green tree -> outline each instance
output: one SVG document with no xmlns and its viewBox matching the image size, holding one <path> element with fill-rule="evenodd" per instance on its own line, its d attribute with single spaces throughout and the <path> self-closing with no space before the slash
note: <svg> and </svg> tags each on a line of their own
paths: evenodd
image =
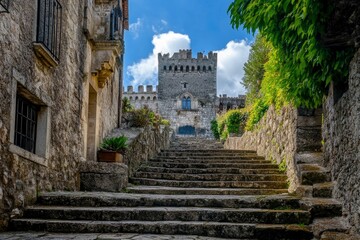
<svg viewBox="0 0 360 240">
<path fill-rule="evenodd" d="M 260 35 L 262 34 L 257 34 L 255 41 L 251 48 L 248 60 L 244 66 L 244 71 L 243 84 L 247 91 L 246 105 L 248 106 L 254 103 L 255 100 L 260 97 L 259 94 L 261 83 L 263 79 L 265 71 L 264 64 L 269 60 L 270 44 Z"/>
<path fill-rule="evenodd" d="M 277 52 L 276 54 L 278 65 L 278 75 L 279 86 L 285 90 L 286 98 L 298 106 L 301 105 L 307 107 L 317 107 L 322 103 L 322 99 L 327 87 L 331 81 L 340 81 L 348 77 L 348 66 L 353 54 L 354 49 L 349 49 L 331 50 L 325 47 L 321 40 L 325 32 L 326 25 L 333 10 L 332 0 L 280 0 L 276 1 L 260 0 L 235 0 L 229 7 L 229 11 L 231 16 L 231 23 L 233 27 L 238 28 L 242 26 L 250 32 L 255 33 L 258 29 L 263 37 L 273 45 Z"/>
</svg>

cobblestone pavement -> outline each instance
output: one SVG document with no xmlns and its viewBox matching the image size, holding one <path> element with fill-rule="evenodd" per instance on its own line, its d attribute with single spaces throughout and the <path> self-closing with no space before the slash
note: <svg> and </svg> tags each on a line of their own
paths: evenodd
<svg viewBox="0 0 360 240">
<path fill-rule="evenodd" d="M 219 238 L 215 238 L 195 236 L 166 235 L 140 234 L 119 233 L 115 234 L 103 234 L 97 233 L 99 234 L 94 233 L 90 234 L 72 234 L 50 233 L 42 233 L 36 232 L 38 233 L 24 232 L 7 232 L 3 233 L 0 233 L 0 240 L 30 240 L 34 239 L 47 240 L 169 240 L 220 240 Z"/>
</svg>

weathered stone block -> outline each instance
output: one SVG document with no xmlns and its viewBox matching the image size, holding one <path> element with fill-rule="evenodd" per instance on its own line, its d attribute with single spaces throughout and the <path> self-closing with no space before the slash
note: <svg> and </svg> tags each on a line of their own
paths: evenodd
<svg viewBox="0 0 360 240">
<path fill-rule="evenodd" d="M 101 191 L 116 192 L 120 191 L 127 186 L 128 182 L 128 168 L 125 164 L 115 163 L 91 162 L 85 162 L 80 165 L 80 189 L 84 191 Z"/>
</svg>

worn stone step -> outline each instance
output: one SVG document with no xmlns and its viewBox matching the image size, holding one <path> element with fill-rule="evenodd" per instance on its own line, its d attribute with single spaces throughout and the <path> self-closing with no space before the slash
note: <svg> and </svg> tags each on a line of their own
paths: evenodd
<svg viewBox="0 0 360 240">
<path fill-rule="evenodd" d="M 267 164 L 247 163 L 206 163 L 208 164 L 202 163 L 172 163 L 152 162 L 147 162 L 145 166 L 157 167 L 170 168 L 200 168 L 204 169 L 209 168 L 229 168 L 250 169 L 278 169 L 278 165 L 274 164 Z"/>
<path fill-rule="evenodd" d="M 237 196 L 225 195 L 221 196 L 215 195 L 166 195 L 119 193 L 95 192 L 50 192 L 48 193 L 42 193 L 38 198 L 38 204 L 43 205 L 71 206 L 94 207 L 127 207 L 150 206 L 188 207 L 206 207 L 229 208 L 260 208 L 264 209 L 287 208 L 299 209 L 300 207 L 299 198 L 285 194 L 266 196 Z"/>
<path fill-rule="evenodd" d="M 212 188 L 216 187 L 229 188 L 265 188 L 269 189 L 270 188 L 277 189 L 281 188 L 282 189 L 287 188 L 287 183 L 284 181 L 184 181 L 168 180 L 160 179 L 138 178 L 129 178 L 130 182 L 134 184 L 141 185 L 159 186 L 178 187 L 186 187 L 193 188 L 191 187 L 200 188 Z"/>
<path fill-rule="evenodd" d="M 284 224 L 310 224 L 311 216 L 309 212 L 304 210 L 284 209 L 273 210 L 271 209 L 262 209 L 244 208 L 240 209 L 222 208 L 177 207 L 99 207 L 95 208 L 87 207 L 48 206 L 34 206 L 26 209 L 23 218 L 48 219 L 77 220 L 112 221 L 125 221 L 129 220 L 146 221 L 197 221 L 220 222 L 243 223 L 261 223 Z"/>
<path fill-rule="evenodd" d="M 152 162 L 169 163 L 201 163 L 205 164 L 218 163 L 234 163 L 245 164 L 249 163 L 258 164 L 271 164 L 271 161 L 267 160 L 251 159 L 221 159 L 223 158 L 215 159 L 181 159 L 163 158 L 165 159 L 159 158 L 155 158 L 153 159 L 149 159 L 148 162 Z"/>
<path fill-rule="evenodd" d="M 310 211 L 313 218 L 322 217 L 332 217 L 341 216 L 342 214 L 342 204 L 338 201 L 334 199 L 322 198 L 302 198 L 300 202 L 301 208 L 302 209 Z"/>
<path fill-rule="evenodd" d="M 142 166 L 139 170 L 139 171 L 146 172 L 152 172 L 173 173 L 195 174 L 217 173 L 232 174 L 278 174 L 280 170 L 276 169 L 250 169 L 228 168 L 208 168 L 204 169 L 198 168 L 166 168 L 158 167 Z"/>
<path fill-rule="evenodd" d="M 314 184 L 313 187 L 313 197 L 320 198 L 332 198 L 332 195 L 334 187 L 334 183 L 330 182 L 324 182 L 326 183 L 322 183 Z"/>
<path fill-rule="evenodd" d="M 312 185 L 314 184 L 327 182 L 331 181 L 331 179 L 330 172 L 326 169 L 322 167 L 317 164 L 300 164 L 299 166 L 301 174 L 301 183 L 304 185 Z"/>
<path fill-rule="evenodd" d="M 187 151 L 183 151 L 165 152 L 161 152 L 158 154 L 159 156 L 176 157 L 190 156 L 197 157 L 210 157 L 212 156 L 217 157 L 215 156 L 222 157 L 227 157 L 225 156 L 234 157 L 256 157 L 256 154 L 249 153 L 233 152 L 217 152 L 213 151 L 207 152 L 200 152 L 197 150 L 192 150 L 194 151 L 189 150 Z"/>
<path fill-rule="evenodd" d="M 220 160 L 265 160 L 265 158 L 263 157 L 246 155 L 242 156 L 220 156 L 222 155 L 216 156 L 211 155 L 207 156 L 174 156 L 168 157 L 170 156 L 157 155 L 154 159 L 164 159 L 183 160 L 215 160 L 213 161 Z"/>
<path fill-rule="evenodd" d="M 154 222 L 142 221 L 83 221 L 27 219 L 16 219 L 11 222 L 11 229 L 15 230 L 30 231 L 62 232 L 65 233 L 114 233 L 119 232 L 165 234 L 180 234 L 206 236 L 212 237 L 233 238 L 242 239 L 251 238 L 270 239 L 274 240 L 281 239 L 302 240 L 311 239 L 312 235 L 308 227 L 301 227 L 297 225 L 265 225 L 234 223 L 205 222 L 159 221 Z M 262 238 L 270 235 L 271 238 Z"/>
<path fill-rule="evenodd" d="M 177 195 L 273 195 L 277 194 L 288 193 L 288 189 L 265 189 L 233 188 L 184 188 L 170 187 L 148 186 L 143 186 L 134 186 L 126 188 L 126 192 L 130 193 L 149 194 L 154 194 Z"/>
<path fill-rule="evenodd" d="M 235 174 L 195 174 L 173 173 L 161 173 L 147 172 L 139 171 L 134 174 L 134 178 L 146 178 L 170 180 L 185 181 L 287 181 L 287 176 L 283 174 L 249 174 L 245 175 Z"/>
</svg>

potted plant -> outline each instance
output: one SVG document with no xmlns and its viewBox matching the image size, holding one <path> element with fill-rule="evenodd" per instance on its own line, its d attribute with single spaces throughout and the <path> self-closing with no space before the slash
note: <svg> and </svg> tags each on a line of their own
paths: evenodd
<svg viewBox="0 0 360 240">
<path fill-rule="evenodd" d="M 105 138 L 100 146 L 100 150 L 98 152 L 98 161 L 101 162 L 123 162 L 123 154 L 124 154 L 127 147 L 127 137 L 123 136 L 118 137 L 106 138 Z"/>
</svg>

